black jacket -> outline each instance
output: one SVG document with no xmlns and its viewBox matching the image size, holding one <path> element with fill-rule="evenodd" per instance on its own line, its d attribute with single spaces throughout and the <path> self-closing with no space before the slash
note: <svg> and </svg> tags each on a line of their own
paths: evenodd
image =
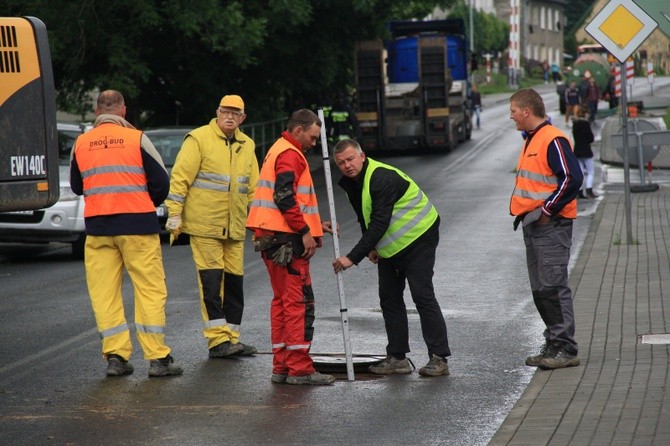
<svg viewBox="0 0 670 446">
<path fill-rule="evenodd" d="M 578 119 L 574 121 L 572 130 L 574 141 L 574 153 L 577 158 L 592 158 L 594 155 L 591 148 L 591 144 L 594 140 L 594 136 L 589 122 L 585 119 Z"/>
</svg>

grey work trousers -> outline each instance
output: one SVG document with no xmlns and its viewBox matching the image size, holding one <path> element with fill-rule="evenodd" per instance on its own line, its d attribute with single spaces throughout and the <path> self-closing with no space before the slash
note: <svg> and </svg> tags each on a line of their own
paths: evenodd
<svg viewBox="0 0 670 446">
<path fill-rule="evenodd" d="M 558 343 L 570 353 L 576 355 L 578 351 L 578 347 L 574 337 L 575 331 L 575 325 L 572 293 L 568 284 L 568 265 L 572 240 L 573 220 L 559 217 L 552 217 L 550 224 L 540 225 L 535 222 L 527 226 L 523 230 L 530 284 L 535 305 L 546 327 L 544 334 L 547 343 Z"/>
</svg>

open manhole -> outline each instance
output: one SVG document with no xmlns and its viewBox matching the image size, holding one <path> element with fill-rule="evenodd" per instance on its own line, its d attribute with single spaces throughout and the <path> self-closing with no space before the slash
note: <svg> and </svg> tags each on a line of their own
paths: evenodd
<svg viewBox="0 0 670 446">
<path fill-rule="evenodd" d="M 322 373 L 347 373 L 347 367 L 346 356 L 343 354 L 314 354 L 310 355 L 314 363 L 314 366 L 316 370 Z M 367 373 L 369 365 L 374 365 L 380 363 L 386 356 L 372 355 L 353 354 L 352 357 L 353 368 L 355 373 Z"/>
</svg>

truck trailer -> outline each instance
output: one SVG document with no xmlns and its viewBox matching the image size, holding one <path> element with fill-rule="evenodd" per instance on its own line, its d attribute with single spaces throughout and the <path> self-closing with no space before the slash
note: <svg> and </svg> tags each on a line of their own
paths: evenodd
<svg viewBox="0 0 670 446">
<path fill-rule="evenodd" d="M 468 57 L 464 22 L 461 18 L 430 21 L 395 21 L 388 24 L 390 39 L 386 41 L 378 40 L 358 42 L 355 48 L 356 100 L 356 137 L 365 151 L 383 150 L 402 150 L 425 149 L 439 151 L 452 150 L 457 144 L 470 138 L 472 129 L 468 78 Z"/>
</svg>

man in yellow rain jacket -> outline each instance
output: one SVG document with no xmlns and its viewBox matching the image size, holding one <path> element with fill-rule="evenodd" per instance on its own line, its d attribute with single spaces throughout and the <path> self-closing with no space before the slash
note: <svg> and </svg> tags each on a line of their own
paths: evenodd
<svg viewBox="0 0 670 446">
<path fill-rule="evenodd" d="M 216 111 L 216 117 L 206 125 L 193 130 L 186 136 L 171 173 L 170 192 L 166 201 L 169 216 L 166 227 L 175 238 L 182 232 L 190 234 L 190 243 L 197 272 L 205 337 L 208 341 L 209 358 L 253 355 L 258 351 L 254 346 L 242 344 L 239 340 L 244 305 L 243 286 L 243 258 L 246 230 L 245 226 L 248 206 L 253 199 L 259 173 L 254 141 L 238 128 L 246 117 L 243 99 L 236 95 L 228 95 L 223 97 Z"/>
</svg>

